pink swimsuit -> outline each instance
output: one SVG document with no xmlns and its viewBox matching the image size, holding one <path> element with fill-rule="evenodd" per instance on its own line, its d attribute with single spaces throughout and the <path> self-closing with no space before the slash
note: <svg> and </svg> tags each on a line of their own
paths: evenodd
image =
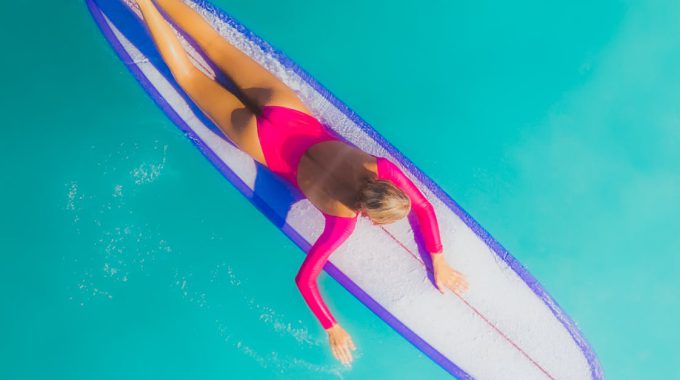
<svg viewBox="0 0 680 380">
<path fill-rule="evenodd" d="M 299 189 L 297 182 L 297 168 L 303 154 L 314 144 L 330 140 L 342 141 L 315 118 L 301 111 L 281 106 L 265 106 L 257 117 L 257 128 L 261 146 L 269 169 L 283 177 Z M 325 219 L 324 230 L 310 249 L 295 279 L 297 285 L 305 301 L 325 329 L 331 328 L 336 321 L 322 299 L 317 286 L 316 279 L 332 252 L 340 246 L 354 231 L 358 215 L 353 217 L 339 217 L 322 212 Z M 383 157 L 376 157 L 379 179 L 390 180 L 411 199 L 412 210 L 416 215 L 427 250 L 434 254 L 442 252 L 437 220 L 432 206 L 407 176 L 395 165 Z"/>
</svg>

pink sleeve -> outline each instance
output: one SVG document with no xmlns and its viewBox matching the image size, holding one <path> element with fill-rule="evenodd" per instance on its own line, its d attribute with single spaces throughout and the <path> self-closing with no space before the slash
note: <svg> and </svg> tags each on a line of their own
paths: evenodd
<svg viewBox="0 0 680 380">
<path fill-rule="evenodd" d="M 350 218 L 333 216 L 323 213 L 325 220 L 325 226 L 323 231 L 319 237 L 310 249 L 296 276 L 295 281 L 304 299 L 313 313 L 321 323 L 324 328 L 328 329 L 336 322 L 325 304 L 319 292 L 317 284 L 317 278 L 332 252 L 340 246 L 351 234 L 354 230 L 357 218 Z"/>
<path fill-rule="evenodd" d="M 378 178 L 390 180 L 399 188 L 411 199 L 412 209 L 416 216 L 420 227 L 427 250 L 431 253 L 441 253 L 443 248 L 440 237 L 438 222 L 433 208 L 431 204 L 414 184 L 398 167 L 388 160 L 382 157 L 377 157 Z"/>
</svg>

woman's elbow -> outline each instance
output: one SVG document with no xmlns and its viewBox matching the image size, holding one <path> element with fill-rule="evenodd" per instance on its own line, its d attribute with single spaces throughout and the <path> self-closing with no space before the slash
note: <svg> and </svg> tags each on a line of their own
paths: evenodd
<svg viewBox="0 0 680 380">
<path fill-rule="evenodd" d="M 310 275 L 301 271 L 295 276 L 295 281 L 296 285 L 299 289 L 308 288 L 310 287 L 313 281 Z"/>
</svg>

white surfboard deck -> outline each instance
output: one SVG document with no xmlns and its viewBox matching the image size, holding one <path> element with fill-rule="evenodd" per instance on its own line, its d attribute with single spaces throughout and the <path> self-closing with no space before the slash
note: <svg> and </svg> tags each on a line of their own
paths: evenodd
<svg viewBox="0 0 680 380">
<path fill-rule="evenodd" d="M 211 23 L 222 36 L 269 70 L 295 91 L 317 118 L 351 143 L 371 154 L 386 157 L 402 168 L 434 206 L 447 261 L 466 275 L 471 287 L 462 298 L 449 292 L 442 296 L 434 286 L 426 270 L 427 254 L 418 236 L 417 222 L 413 217 L 387 226 L 375 226 L 360 217 L 355 232 L 331 257 L 325 270 L 381 318 L 451 374 L 462 379 L 602 379 L 601 368 L 594 353 L 573 322 L 530 274 L 499 244 L 443 191 L 371 127 L 281 52 L 273 48 L 231 17 L 206 2 L 185 0 Z M 173 79 L 154 46 L 141 20 L 141 15 L 132 0 L 85 0 L 101 30 L 123 61 L 149 94 L 177 125 L 201 150 L 215 167 L 278 227 L 306 252 L 321 232 L 324 218 L 300 193 L 232 145 L 185 95 Z M 183 40 L 197 67 L 218 80 L 224 80 L 190 44 Z"/>
</svg>

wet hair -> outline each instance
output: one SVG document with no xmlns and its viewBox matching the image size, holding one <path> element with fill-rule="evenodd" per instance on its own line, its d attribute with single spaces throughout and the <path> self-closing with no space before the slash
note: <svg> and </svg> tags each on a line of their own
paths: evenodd
<svg viewBox="0 0 680 380">
<path fill-rule="evenodd" d="M 368 177 L 360 188 L 358 199 L 359 209 L 376 224 L 386 224 L 391 223 L 403 218 L 410 212 L 411 204 L 409 197 L 403 191 L 398 188 L 390 181 Z"/>
</svg>

